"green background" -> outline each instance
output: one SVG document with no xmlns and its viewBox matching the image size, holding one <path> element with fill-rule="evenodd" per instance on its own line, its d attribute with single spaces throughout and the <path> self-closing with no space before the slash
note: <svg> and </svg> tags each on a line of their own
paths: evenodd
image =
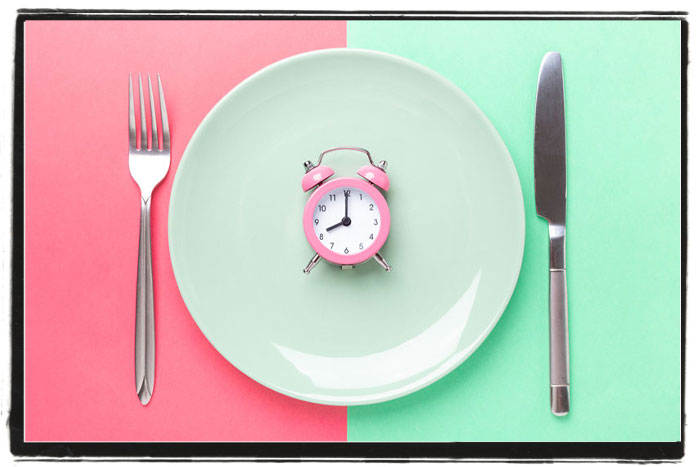
<svg viewBox="0 0 700 467">
<path fill-rule="evenodd" d="M 419 392 L 387 403 L 348 408 L 348 441 L 680 441 L 680 217 L 680 21 L 453 21 L 348 21 L 348 47 L 372 49 L 404 56 L 439 72 L 459 86 L 482 109 L 501 135 L 512 156 L 522 184 L 526 216 L 526 244 L 520 279 L 511 301 L 498 325 L 480 348 L 454 372 Z M 547 51 L 562 53 L 566 98 L 568 185 L 567 252 L 571 369 L 571 414 L 557 418 L 549 411 L 548 352 L 548 257 L 547 222 L 537 217 L 534 204 L 533 143 L 535 96 L 540 61 Z"/>
</svg>

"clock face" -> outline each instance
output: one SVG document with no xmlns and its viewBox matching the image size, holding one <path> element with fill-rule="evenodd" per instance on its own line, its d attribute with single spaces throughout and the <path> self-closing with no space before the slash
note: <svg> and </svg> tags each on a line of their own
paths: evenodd
<svg viewBox="0 0 700 467">
<path fill-rule="evenodd" d="M 365 191 L 357 187 L 340 186 L 325 193 L 315 204 L 312 219 L 315 236 L 325 248 L 339 255 L 354 255 L 362 252 L 368 248 L 377 240 L 382 221 L 377 201 Z"/>
</svg>

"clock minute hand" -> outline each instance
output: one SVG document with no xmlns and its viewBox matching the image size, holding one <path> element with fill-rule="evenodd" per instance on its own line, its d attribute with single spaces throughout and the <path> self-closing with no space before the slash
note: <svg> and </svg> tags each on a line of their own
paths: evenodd
<svg viewBox="0 0 700 467">
<path fill-rule="evenodd" d="M 347 218 L 348 218 L 348 205 L 349 195 L 349 191 L 346 191 L 345 194 L 345 213 L 344 217 Z"/>
</svg>

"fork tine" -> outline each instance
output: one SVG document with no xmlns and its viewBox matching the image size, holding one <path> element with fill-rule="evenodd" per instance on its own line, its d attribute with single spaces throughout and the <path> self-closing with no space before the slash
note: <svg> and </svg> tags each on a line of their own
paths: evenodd
<svg viewBox="0 0 700 467">
<path fill-rule="evenodd" d="M 150 104 L 151 118 L 151 150 L 158 151 L 159 148 L 158 133 L 155 108 L 153 91 L 151 82 L 150 73 L 148 75 L 148 84 Z"/>
<path fill-rule="evenodd" d="M 129 73 L 129 114 L 128 118 L 129 126 L 129 147 L 136 150 L 136 135 L 135 124 L 134 101 L 133 93 L 132 78 L 131 73 Z"/>
<path fill-rule="evenodd" d="M 162 127 L 163 146 L 163 150 L 168 150 L 170 147 L 170 137 L 168 120 L 164 94 L 161 81 L 159 73 L 157 75 L 160 107 Z"/>
<path fill-rule="evenodd" d="M 141 134 L 140 149 L 144 150 L 148 150 L 147 130 L 146 123 L 145 109 L 142 82 L 141 75 L 139 72 L 139 93 L 140 107 L 141 129 Z"/>
</svg>

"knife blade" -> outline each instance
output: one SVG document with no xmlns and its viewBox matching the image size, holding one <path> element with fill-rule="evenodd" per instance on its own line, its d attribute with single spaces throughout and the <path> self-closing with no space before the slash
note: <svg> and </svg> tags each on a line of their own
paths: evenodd
<svg viewBox="0 0 700 467">
<path fill-rule="evenodd" d="M 560 54 L 556 52 L 548 52 L 543 58 L 540 69 L 536 99 L 534 146 L 535 197 L 537 214 L 549 222 L 550 258 L 549 309 L 550 371 L 550 401 L 552 413 L 559 416 L 569 413 L 570 403 L 568 321 L 568 310 L 566 280 L 565 247 L 566 225 L 566 161 L 564 92 L 562 67 Z"/>
</svg>

